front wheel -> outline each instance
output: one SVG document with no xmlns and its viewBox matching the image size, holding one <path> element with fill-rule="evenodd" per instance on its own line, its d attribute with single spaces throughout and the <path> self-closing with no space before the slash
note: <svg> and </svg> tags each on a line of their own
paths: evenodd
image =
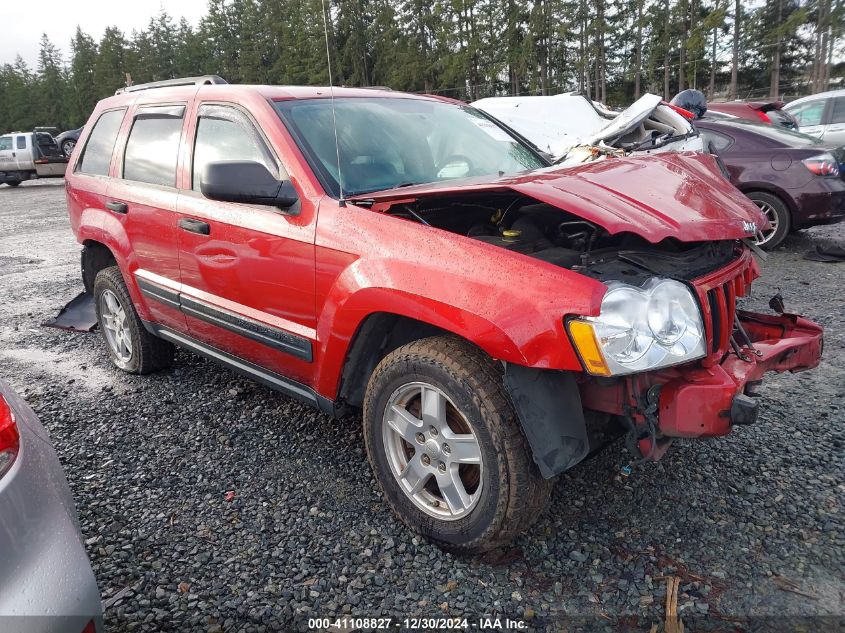
<svg viewBox="0 0 845 633">
<path fill-rule="evenodd" d="M 22 181 L 9 181 L 5 184 L 7 184 L 11 187 L 16 187 L 20 185 Z"/>
<path fill-rule="evenodd" d="M 785 203 L 779 197 L 763 192 L 749 192 L 748 196 L 765 215 L 769 222 L 770 226 L 768 230 L 758 232 L 755 238 L 756 245 L 766 250 L 773 249 L 783 242 L 790 230 L 791 218 Z"/>
<path fill-rule="evenodd" d="M 389 504 L 401 519 L 415 531 L 442 546 L 457 551 L 480 552 L 504 545 L 533 523 L 548 503 L 552 482 L 541 477 L 531 457 L 530 451 L 504 387 L 500 368 L 480 350 L 459 339 L 449 336 L 428 338 L 400 347 L 382 360 L 369 381 L 364 406 L 364 434 L 368 455 L 376 478 Z"/>
</svg>

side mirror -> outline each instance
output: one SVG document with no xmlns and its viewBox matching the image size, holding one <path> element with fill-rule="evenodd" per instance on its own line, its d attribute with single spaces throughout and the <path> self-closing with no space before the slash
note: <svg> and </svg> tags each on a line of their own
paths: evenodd
<svg viewBox="0 0 845 633">
<path fill-rule="evenodd" d="M 263 164 L 253 161 L 219 161 L 206 164 L 200 179 L 200 189 L 203 195 L 212 200 L 280 207 L 294 214 L 298 213 L 298 197 L 294 187 L 290 181 L 279 181 Z M 296 204 L 296 210 L 292 209 Z"/>
</svg>

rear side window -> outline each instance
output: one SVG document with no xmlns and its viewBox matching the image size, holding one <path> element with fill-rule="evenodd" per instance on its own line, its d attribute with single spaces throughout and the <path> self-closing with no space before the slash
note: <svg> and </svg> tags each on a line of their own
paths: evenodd
<svg viewBox="0 0 845 633">
<path fill-rule="evenodd" d="M 798 121 L 800 126 L 813 126 L 821 124 L 825 106 L 825 100 L 820 99 L 797 106 L 788 110 Z"/>
<path fill-rule="evenodd" d="M 275 161 L 252 123 L 237 109 L 218 105 L 205 105 L 200 108 L 193 158 L 193 172 L 192 189 L 199 192 L 202 173 L 206 165 L 211 162 L 226 160 L 252 161 L 262 163 L 272 174 L 277 175 Z"/>
<path fill-rule="evenodd" d="M 95 124 L 88 139 L 78 164 L 77 171 L 86 174 L 107 176 L 117 136 L 125 113 L 125 109 L 107 111 L 101 115 Z"/>
<path fill-rule="evenodd" d="M 0 151 L 13 149 L 12 137 L 6 136 L 0 138 Z"/>
<path fill-rule="evenodd" d="M 713 147 L 718 151 L 722 151 L 728 148 L 733 142 L 733 138 L 711 130 L 700 130 L 701 134 L 707 143 Z"/>
<path fill-rule="evenodd" d="M 185 106 L 151 106 L 138 109 L 127 143 L 124 158 L 123 179 L 151 184 L 174 187 L 176 183 L 176 170 Z"/>
<path fill-rule="evenodd" d="M 18 136 L 16 139 L 16 143 L 17 149 L 26 149 L 26 137 L 24 136 Z"/>
<path fill-rule="evenodd" d="M 834 100 L 834 105 L 831 119 L 830 123 L 834 124 L 839 123 L 845 123 L 845 97 L 839 97 Z"/>
</svg>

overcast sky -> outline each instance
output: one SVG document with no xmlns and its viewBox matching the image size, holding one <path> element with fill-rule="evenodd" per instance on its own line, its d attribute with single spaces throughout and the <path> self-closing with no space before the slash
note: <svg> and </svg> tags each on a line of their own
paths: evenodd
<svg viewBox="0 0 845 633">
<path fill-rule="evenodd" d="M 128 35 L 132 30 L 145 28 L 151 18 L 163 7 L 177 22 L 183 15 L 194 27 L 206 12 L 207 0 L 1 0 L 4 7 L 3 31 L 0 40 L 0 64 L 13 62 L 18 53 L 34 69 L 37 63 L 39 44 L 42 33 L 46 33 L 52 42 L 59 47 L 66 60 L 69 53 L 70 41 L 78 25 L 98 42 L 106 26 L 116 26 Z"/>
</svg>

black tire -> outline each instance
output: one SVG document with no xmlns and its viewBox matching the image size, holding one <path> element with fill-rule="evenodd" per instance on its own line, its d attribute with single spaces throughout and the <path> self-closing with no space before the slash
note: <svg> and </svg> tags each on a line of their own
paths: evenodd
<svg viewBox="0 0 845 633">
<path fill-rule="evenodd" d="M 172 363 L 174 355 L 174 345 L 151 334 L 146 329 L 138 316 L 128 292 L 120 270 L 116 265 L 100 270 L 95 279 L 94 288 L 94 297 L 99 329 L 112 361 L 120 370 L 135 374 L 146 374 L 169 367 Z M 131 350 L 127 358 L 121 358 L 111 345 L 104 325 L 103 312 L 104 294 L 108 291 L 117 300 L 125 315 L 125 326 L 131 342 Z"/>
<path fill-rule="evenodd" d="M 22 181 L 10 181 L 5 184 L 7 184 L 11 187 L 16 187 L 20 185 Z"/>
<path fill-rule="evenodd" d="M 395 512 L 411 529 L 446 549 L 459 552 L 481 552 L 505 545 L 535 522 L 547 504 L 554 481 L 542 478 L 536 466 L 514 410 L 504 388 L 501 367 L 479 349 L 456 337 L 443 336 L 419 340 L 398 348 L 383 359 L 375 369 L 367 386 L 363 417 L 365 444 L 373 471 L 386 499 Z M 434 517 L 420 509 L 399 484 L 390 463 L 383 433 L 386 408 L 394 394 L 404 386 L 421 381 L 439 389 L 463 415 L 478 443 L 483 466 L 479 471 L 480 489 L 477 500 L 465 516 L 444 520 Z M 428 450 L 422 445 L 408 447 L 414 451 Z"/>
<path fill-rule="evenodd" d="M 758 246 L 765 250 L 772 250 L 782 243 L 790 231 L 791 223 L 791 218 L 789 210 L 783 201 L 775 195 L 769 193 L 754 191 L 746 195 L 765 212 L 773 213 L 777 222 L 777 226 L 775 231 L 763 239 L 756 240 Z"/>
</svg>

